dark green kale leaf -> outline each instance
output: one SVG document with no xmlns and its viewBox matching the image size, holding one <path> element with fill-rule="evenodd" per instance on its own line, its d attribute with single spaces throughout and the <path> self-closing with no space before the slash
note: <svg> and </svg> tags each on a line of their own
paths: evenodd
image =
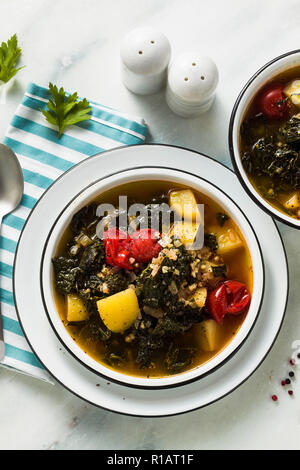
<svg viewBox="0 0 300 470">
<path fill-rule="evenodd" d="M 168 313 L 162 318 L 157 321 L 153 319 L 150 321 L 151 327 L 141 330 L 140 329 L 136 331 L 136 338 L 135 342 L 137 350 L 137 356 L 136 361 L 142 368 L 149 367 L 154 355 L 155 351 L 164 349 L 167 350 L 171 340 L 179 335 L 183 334 L 191 328 L 193 324 L 202 321 L 204 318 L 201 310 L 189 307 L 182 311 L 181 310 L 181 315 L 176 316 Z M 174 360 L 174 371 L 183 368 L 189 364 L 190 359 L 192 356 L 192 348 L 180 348 L 180 354 L 176 354 L 176 360 Z M 171 360 L 169 358 L 168 362 L 171 371 Z M 156 321 L 156 325 L 152 324 Z"/>
<path fill-rule="evenodd" d="M 214 277 L 226 277 L 227 267 L 225 264 L 224 265 L 214 266 L 212 266 L 212 270 Z"/>
<path fill-rule="evenodd" d="M 94 342 L 100 341 L 107 342 L 111 339 L 112 335 L 111 331 L 107 329 L 101 319 L 95 303 L 96 302 L 88 301 L 84 303 L 90 315 L 88 320 L 80 331 L 80 338 L 86 341 L 86 340 Z"/>
<path fill-rule="evenodd" d="M 82 276 L 81 277 L 78 288 L 78 293 L 80 297 L 84 300 L 92 300 L 96 301 L 104 297 L 105 296 L 102 292 L 101 287 L 102 282 L 96 274 L 87 274 L 87 273 Z"/>
<path fill-rule="evenodd" d="M 164 293 L 166 290 L 166 286 L 161 284 L 156 276 L 154 277 L 151 275 L 152 269 L 149 265 L 140 275 L 137 279 L 136 284 L 136 292 L 138 296 L 140 304 L 155 308 L 159 308 L 164 301 Z"/>
<path fill-rule="evenodd" d="M 108 290 L 108 295 L 112 295 L 119 292 L 124 290 L 128 288 L 129 282 L 129 280 L 121 271 L 119 272 L 108 275 L 105 279 L 105 283 L 107 284 Z"/>
<path fill-rule="evenodd" d="M 84 271 L 97 271 L 101 269 L 103 265 L 105 258 L 105 251 L 104 244 L 102 240 L 97 240 L 90 245 L 85 248 L 81 257 L 79 267 Z"/>
<path fill-rule="evenodd" d="M 229 216 L 225 213 L 218 212 L 216 215 L 217 223 L 218 221 L 219 226 L 223 227 L 226 221 L 229 220 Z"/>
<path fill-rule="evenodd" d="M 155 229 L 161 232 L 163 231 L 163 222 L 166 217 L 168 221 L 167 215 L 169 217 L 169 221 L 170 227 L 174 222 L 174 211 L 169 208 L 169 198 L 167 194 L 161 194 L 163 195 L 154 196 L 149 204 L 145 205 L 145 211 L 137 216 L 131 223 L 131 227 L 134 223 L 135 229 L 139 229 L 146 225 L 150 228 Z"/>
<path fill-rule="evenodd" d="M 119 292 L 126 289 L 129 284 L 129 279 L 122 272 L 118 272 L 107 275 L 104 279 L 99 278 L 96 274 L 92 274 L 88 275 L 87 272 L 80 280 L 78 291 L 79 295 L 85 300 L 92 300 L 96 301 L 100 299 Z M 105 283 L 105 290 L 103 288 Z"/>
<path fill-rule="evenodd" d="M 136 291 L 141 304 L 156 308 L 168 309 L 170 305 L 177 302 L 177 294 L 172 291 L 171 286 L 173 285 L 175 290 L 179 289 L 180 286 L 184 280 L 192 280 L 191 275 L 191 268 L 190 264 L 193 259 L 192 257 L 182 244 L 181 246 L 177 248 L 177 259 L 173 260 L 166 256 L 162 260 L 158 272 L 152 277 L 152 269 L 150 265 L 138 276 L 136 283 Z"/>
<path fill-rule="evenodd" d="M 77 259 L 72 259 L 61 256 L 55 258 L 53 258 L 52 261 L 54 267 L 55 279 L 55 284 L 59 292 L 64 293 L 69 293 L 77 291 L 77 283 L 78 277 L 81 272 Z"/>
<path fill-rule="evenodd" d="M 142 368 L 147 368 L 150 366 L 153 356 L 154 352 L 162 348 L 164 343 L 162 339 L 158 337 L 154 337 L 146 332 L 146 334 L 138 334 L 136 341 L 137 349 L 136 363 Z"/>
<path fill-rule="evenodd" d="M 244 142 L 248 145 L 250 145 L 260 137 L 264 135 L 268 135 L 268 131 L 267 120 L 265 116 L 261 113 L 255 115 L 250 117 L 242 122 L 240 131 Z"/>
<path fill-rule="evenodd" d="M 284 142 L 287 144 L 300 144 L 300 116 L 296 115 L 297 116 L 294 116 L 282 126 L 279 130 L 279 134 Z"/>
<path fill-rule="evenodd" d="M 116 366 L 120 367 L 126 363 L 127 359 L 124 353 L 124 351 L 123 351 L 119 354 L 118 354 L 114 352 L 107 352 L 104 357 L 104 361 L 109 365 L 112 367 L 114 367 Z"/>
<path fill-rule="evenodd" d="M 276 189 L 288 189 L 292 187 L 296 189 L 300 188 L 300 153 L 287 144 L 279 146 L 274 144 L 274 138 L 260 138 L 255 144 L 250 152 L 245 152 L 242 158 L 243 165 L 247 172 L 254 176 L 268 175 L 272 178 Z"/>
<path fill-rule="evenodd" d="M 157 324 L 152 333 L 154 337 L 156 336 L 158 337 L 173 336 L 179 333 L 183 333 L 188 329 L 190 328 L 191 324 L 185 325 L 180 319 L 178 320 L 169 316 L 165 316 L 157 322 Z"/>
<path fill-rule="evenodd" d="M 190 365 L 192 361 L 195 354 L 196 350 L 195 348 L 181 347 L 176 347 L 172 341 L 169 347 L 168 351 L 165 357 L 164 364 L 167 371 L 171 373 L 175 373 L 179 372 L 184 369 L 189 365 Z"/>
<path fill-rule="evenodd" d="M 213 252 L 217 251 L 218 247 L 218 244 L 217 239 L 215 234 L 211 233 L 205 233 L 204 236 L 204 245 L 208 248 Z"/>
<path fill-rule="evenodd" d="M 152 197 L 150 204 L 164 204 L 162 203 L 168 204 L 169 202 L 169 195 L 166 193 L 162 194 L 158 194 Z"/>
<path fill-rule="evenodd" d="M 120 338 L 115 337 L 110 340 L 106 342 L 106 351 L 105 356 L 104 358 L 106 363 L 113 367 L 117 366 L 120 367 L 128 362 L 127 351 L 124 347 L 124 343 L 122 339 Z"/>
<path fill-rule="evenodd" d="M 276 149 L 277 148 L 272 137 L 268 139 L 263 137 L 256 142 L 252 147 L 251 151 L 243 153 L 242 160 L 243 165 L 247 172 L 254 176 L 257 175 L 257 176 L 267 172 L 270 165 L 274 160 L 274 157 Z"/>
<path fill-rule="evenodd" d="M 87 228 L 97 219 L 96 214 L 97 208 L 97 204 L 93 203 L 92 204 L 85 206 L 76 213 L 73 217 L 70 225 L 71 229 L 74 234 L 78 234 L 82 229 Z"/>
<path fill-rule="evenodd" d="M 203 319 L 203 309 L 198 308 L 196 304 L 187 304 L 183 301 L 179 300 L 169 306 L 167 314 L 165 318 L 169 318 L 173 320 L 179 321 L 181 325 L 185 328 L 185 330 L 189 329 L 193 324 L 201 322 Z"/>
</svg>

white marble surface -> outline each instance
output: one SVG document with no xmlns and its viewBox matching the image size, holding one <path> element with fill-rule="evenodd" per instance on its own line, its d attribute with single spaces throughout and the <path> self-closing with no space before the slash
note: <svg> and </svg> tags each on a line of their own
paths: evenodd
<svg viewBox="0 0 300 470">
<path fill-rule="evenodd" d="M 227 131 L 230 112 L 237 94 L 249 76 L 268 60 L 286 51 L 299 48 L 300 33 L 299 28 L 300 6 L 299 0 L 219 0 L 212 2 L 201 0 L 0 0 L 1 29 L 0 40 L 5 40 L 16 31 L 23 49 L 22 62 L 27 66 L 18 75 L 18 80 L 7 98 L 7 105 L 0 105 L 0 135 L 1 139 L 29 80 L 44 85 L 51 81 L 89 98 L 131 113 L 143 115 L 148 122 L 151 132 L 150 141 L 181 145 L 204 152 L 230 165 L 227 142 Z M 229 396 L 206 408 L 189 414 L 171 418 L 147 419 L 126 417 L 102 410 L 85 403 L 58 385 L 52 386 L 11 371 L 0 369 L 0 449 L 183 449 L 280 448 L 285 449 L 300 448 L 300 379 L 294 383 L 295 398 L 291 398 L 281 390 L 278 381 L 289 370 L 287 363 L 293 340 L 300 339 L 300 291 L 298 285 L 300 266 L 299 232 L 280 225 L 290 263 L 291 285 L 287 314 L 279 337 L 272 351 L 262 365 L 247 382 Z M 124 34 L 136 26 L 153 25 L 165 32 L 172 44 L 174 53 L 197 49 L 215 59 L 220 71 L 220 82 L 217 92 L 217 99 L 209 113 L 196 120 L 185 120 L 175 116 L 168 110 L 162 93 L 149 97 L 137 97 L 126 90 L 120 82 L 119 65 L 119 42 Z M 275 404 L 269 399 L 272 392 L 279 392 L 279 403 Z"/>
</svg>

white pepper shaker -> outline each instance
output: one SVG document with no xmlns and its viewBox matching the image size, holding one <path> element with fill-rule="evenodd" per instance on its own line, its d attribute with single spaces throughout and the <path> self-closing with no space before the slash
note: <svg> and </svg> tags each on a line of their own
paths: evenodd
<svg viewBox="0 0 300 470">
<path fill-rule="evenodd" d="M 216 65 L 211 58 L 202 55 L 197 52 L 186 52 L 177 57 L 172 63 L 169 68 L 166 95 L 166 100 L 171 110 L 175 113 L 183 117 L 196 117 L 205 112 L 210 108 L 213 102 L 218 81 L 218 70 Z"/>
<path fill-rule="evenodd" d="M 164 34 L 149 27 L 142 27 L 134 30 L 127 34 L 123 40 L 121 47 L 121 55 L 122 79 L 125 86 L 131 91 L 137 94 L 144 95 L 155 93 L 159 91 L 166 83 L 167 70 L 171 53 L 170 43 Z"/>
</svg>

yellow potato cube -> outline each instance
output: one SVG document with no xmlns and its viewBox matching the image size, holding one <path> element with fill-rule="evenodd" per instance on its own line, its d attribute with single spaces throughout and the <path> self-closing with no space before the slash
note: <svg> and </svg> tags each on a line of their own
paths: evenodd
<svg viewBox="0 0 300 470">
<path fill-rule="evenodd" d="M 200 287 L 202 288 L 198 288 L 193 295 L 192 298 L 195 302 L 198 307 L 201 308 L 205 306 L 207 295 L 207 289 L 204 287 Z"/>
<path fill-rule="evenodd" d="M 195 223 L 189 222 L 178 222 L 173 225 L 173 226 L 171 230 L 170 235 L 175 237 L 175 239 L 179 239 L 185 246 L 189 246 L 193 244 L 195 240 L 199 226 L 200 225 Z"/>
<path fill-rule="evenodd" d="M 70 322 L 78 322 L 86 320 L 89 316 L 89 314 L 82 300 L 79 296 L 72 294 L 68 294 L 67 297 L 67 321 Z"/>
<path fill-rule="evenodd" d="M 100 316 L 107 328 L 113 332 L 118 333 L 122 333 L 132 325 L 140 313 L 137 296 L 134 289 L 129 288 L 125 290 L 98 301 L 97 305 Z"/>
<path fill-rule="evenodd" d="M 298 191 L 296 191 L 292 196 L 288 198 L 288 200 L 283 203 L 285 204 L 283 204 L 285 208 L 293 210 L 294 209 L 298 209 L 300 206 L 300 192 Z"/>
<path fill-rule="evenodd" d="M 216 350 L 220 346 L 221 340 L 221 325 L 214 320 L 210 319 L 204 321 L 197 325 L 199 332 L 199 346 L 203 352 L 211 352 Z"/>
<path fill-rule="evenodd" d="M 178 215 L 186 220 L 196 221 L 200 224 L 200 213 L 198 208 L 196 199 L 193 192 L 188 189 L 186 190 L 173 191 L 170 193 L 169 200 L 170 206 Z"/>
<path fill-rule="evenodd" d="M 243 243 L 240 237 L 234 229 L 230 228 L 222 232 L 220 232 L 217 237 L 218 247 L 217 253 L 222 255 L 243 247 Z"/>
<path fill-rule="evenodd" d="M 300 80 L 294 80 L 294 81 L 290 83 L 285 87 L 283 91 L 286 96 L 291 99 L 291 100 L 294 105 L 300 106 Z"/>
</svg>

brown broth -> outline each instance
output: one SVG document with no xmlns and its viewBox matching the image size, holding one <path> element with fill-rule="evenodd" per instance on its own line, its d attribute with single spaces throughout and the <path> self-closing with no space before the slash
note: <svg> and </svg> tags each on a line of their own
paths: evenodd
<svg viewBox="0 0 300 470">
<path fill-rule="evenodd" d="M 94 201 L 98 203 L 110 203 L 118 207 L 118 195 L 128 195 L 129 204 L 133 202 L 146 203 L 154 196 L 161 194 L 165 194 L 174 189 L 183 189 L 187 187 L 181 185 L 157 181 L 144 181 L 120 186 L 104 193 Z M 222 326 L 222 338 L 219 348 L 212 352 L 205 352 L 201 351 L 198 344 L 197 325 L 194 325 L 185 335 L 179 335 L 174 339 L 175 344 L 184 346 L 195 347 L 197 351 L 188 369 L 192 369 L 205 363 L 217 355 L 228 345 L 243 323 L 246 313 L 237 316 L 231 315 L 224 318 Z M 244 242 L 242 248 L 229 255 L 223 256 L 228 268 L 228 279 L 238 280 L 246 284 L 250 292 L 252 292 L 253 282 L 253 275 L 251 257 L 245 241 L 239 229 L 230 218 L 226 223 L 226 228 L 234 228 Z M 81 327 L 74 325 L 67 325 L 66 316 L 66 304 L 64 296 L 57 293 L 54 288 L 56 306 L 61 319 L 73 340 L 91 357 L 98 362 L 112 369 L 104 360 L 105 347 L 101 341 L 93 341 L 82 334 Z M 135 351 L 134 346 L 123 343 L 131 360 L 122 366 L 114 367 L 117 371 L 131 376 L 156 378 L 168 376 L 162 367 L 161 354 L 154 356 L 155 367 L 140 369 L 134 360 Z M 217 234 L 221 229 L 216 222 L 216 213 L 223 212 L 223 208 L 206 196 L 194 191 L 198 203 L 205 203 L 205 228 Z M 70 237 L 70 231 L 67 227 L 58 246 L 57 255 L 64 254 L 66 244 Z"/>
<path fill-rule="evenodd" d="M 267 193 L 271 190 L 273 183 L 273 178 L 267 175 L 248 175 L 249 180 L 257 192 L 273 207 L 283 213 L 288 215 L 293 218 L 298 219 L 300 218 L 299 213 L 285 207 L 284 203 L 290 199 L 295 193 L 295 189 L 290 189 L 278 191 L 275 195 Z M 288 85 L 292 80 L 300 79 L 300 66 L 287 70 L 275 76 L 271 79 L 256 93 L 244 114 L 242 124 L 250 118 L 257 114 L 256 106 L 255 105 L 257 97 L 264 88 L 273 83 Z M 294 115 L 300 113 L 300 107 L 290 103 L 291 105 L 288 114 L 284 119 L 277 121 L 268 121 L 264 130 L 263 127 L 257 136 L 257 140 L 261 137 L 276 135 L 281 126 Z M 244 141 L 240 134 L 239 141 L 240 155 L 249 150 L 251 146 Z"/>
</svg>

